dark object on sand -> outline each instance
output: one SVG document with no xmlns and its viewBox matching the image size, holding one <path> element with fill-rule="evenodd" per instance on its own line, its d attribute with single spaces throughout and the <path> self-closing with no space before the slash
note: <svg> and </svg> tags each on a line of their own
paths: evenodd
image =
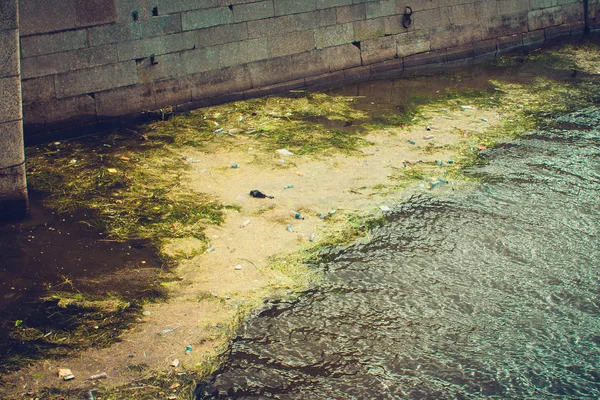
<svg viewBox="0 0 600 400">
<path fill-rule="evenodd" d="M 269 198 L 271 199 L 275 197 L 273 196 L 267 195 L 258 190 L 252 190 L 251 192 L 250 190 L 250 195 L 255 198 Z"/>
</svg>

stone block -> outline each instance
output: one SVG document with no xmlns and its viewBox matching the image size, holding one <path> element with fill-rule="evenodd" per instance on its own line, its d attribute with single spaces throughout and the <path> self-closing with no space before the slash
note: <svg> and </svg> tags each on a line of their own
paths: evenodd
<svg viewBox="0 0 600 400">
<path fill-rule="evenodd" d="M 304 79 L 300 79 L 292 81 L 284 82 L 244 91 L 244 98 L 249 99 L 273 95 L 282 95 L 291 90 L 303 88 L 305 87 L 305 83 Z"/>
<path fill-rule="evenodd" d="M 187 74 L 186 67 L 182 59 L 182 52 L 179 52 L 155 57 L 154 63 L 148 58 L 137 60 L 136 63 L 138 78 L 140 83 L 148 83 L 163 79 L 167 79 L 184 76 Z"/>
<path fill-rule="evenodd" d="M 184 68 L 184 74 L 187 75 L 212 70 L 221 67 L 220 50 L 218 47 L 210 47 L 208 48 L 199 48 L 194 50 L 186 51 L 181 53 L 181 61 Z M 168 62 L 164 64 L 169 68 L 171 64 Z"/>
<path fill-rule="evenodd" d="M 54 76 L 45 76 L 31 79 L 25 79 L 21 81 L 23 104 L 25 105 L 37 102 L 52 101 L 55 97 Z"/>
<path fill-rule="evenodd" d="M 522 47 L 522 34 L 514 34 L 516 35 L 511 35 L 498 38 L 497 43 L 497 54 L 503 54 L 509 52 L 518 48 Z"/>
<path fill-rule="evenodd" d="M 530 6 L 532 9 L 543 8 L 547 8 L 557 6 L 557 0 L 530 0 Z"/>
<path fill-rule="evenodd" d="M 379 18 L 370 20 L 357 21 L 353 23 L 354 29 L 354 37 L 355 41 L 361 41 L 374 38 L 381 37 L 385 35 L 385 18 Z"/>
<path fill-rule="evenodd" d="M 438 0 L 415 0 L 409 3 L 397 1 L 397 14 L 404 14 L 406 5 L 408 5 L 412 8 L 413 12 L 415 12 L 437 8 L 439 7 Z"/>
<path fill-rule="evenodd" d="M 495 1 L 481 1 L 474 3 L 475 13 L 475 18 L 481 22 L 489 20 L 496 17 L 500 15 L 497 2 Z"/>
<path fill-rule="evenodd" d="M 0 219 L 12 219 L 21 217 L 25 215 L 29 208 L 27 191 L 25 163 L 4 169 L 0 169 Z"/>
<path fill-rule="evenodd" d="M 283 82 L 294 80 L 293 67 L 290 56 L 283 57 L 275 58 L 260 61 L 248 64 L 248 69 L 250 73 L 253 88 L 256 88 Z"/>
<path fill-rule="evenodd" d="M 296 32 L 291 32 L 285 35 L 275 36 L 270 36 L 268 39 L 268 53 L 270 57 L 278 57 L 308 51 L 315 48 L 315 44 L 313 32 L 309 31 L 300 31 Z"/>
<path fill-rule="evenodd" d="M 527 13 L 523 12 L 522 13 L 507 15 L 500 15 L 487 20 L 482 21 L 482 37 L 485 39 L 498 38 L 496 37 L 507 36 L 528 31 L 528 26 Z"/>
<path fill-rule="evenodd" d="M 116 43 L 141 39 L 142 30 L 141 29 L 141 23 L 137 22 L 129 22 L 125 23 L 112 24 L 103 26 L 90 28 L 88 29 L 89 45 L 92 47 L 108 44 Z"/>
<path fill-rule="evenodd" d="M 403 57 L 411 55 L 431 51 L 431 37 L 429 31 L 415 31 L 401 34 L 395 36 L 397 43 L 397 54 L 399 57 Z"/>
<path fill-rule="evenodd" d="M 352 4 L 352 0 L 316 0 L 316 5 L 317 9 L 325 9 L 344 6 Z"/>
<path fill-rule="evenodd" d="M 446 49 L 446 62 L 451 63 L 468 60 L 472 60 L 474 57 L 474 46 L 472 42 L 467 44 L 463 45 Z"/>
<path fill-rule="evenodd" d="M 331 72 L 356 67 L 361 65 L 361 52 L 359 48 L 351 44 L 346 44 L 341 46 L 331 47 L 325 49 L 329 63 L 329 69 Z"/>
<path fill-rule="evenodd" d="M 186 49 L 184 45 L 183 36 L 182 34 L 174 34 L 172 35 L 160 36 L 152 38 L 138 40 L 118 43 L 117 46 L 118 57 L 119 61 L 122 61 L 138 59 L 149 57 L 152 55 L 159 55 L 176 52 Z M 193 44 L 189 44 L 190 48 L 193 47 Z"/>
<path fill-rule="evenodd" d="M 50 54 L 43 56 L 27 58 L 21 60 L 21 78 L 26 79 L 42 76 L 58 74 L 69 70 L 69 57 L 68 53 L 58 53 L 54 54 Z"/>
<path fill-rule="evenodd" d="M 344 71 L 336 71 L 338 72 L 333 72 L 320 75 L 312 77 L 305 78 L 305 86 L 311 88 L 321 88 L 330 87 L 338 83 L 343 82 L 344 76 Z"/>
<path fill-rule="evenodd" d="M 377 62 L 370 65 L 372 74 L 377 75 L 390 72 L 396 72 L 396 75 L 403 70 L 403 60 L 399 58 L 398 59 L 386 60 L 387 61 Z"/>
<path fill-rule="evenodd" d="M 301 78 L 325 74 L 329 72 L 329 61 L 326 56 L 327 55 L 326 50 L 315 50 L 291 55 L 291 62 L 293 74 L 296 78 Z"/>
<path fill-rule="evenodd" d="M 449 15 L 449 11 L 447 8 L 443 14 L 439 8 L 434 9 L 430 9 L 419 11 L 413 11 L 412 20 L 412 24 L 415 30 L 425 30 L 434 28 L 444 26 L 450 25 Z"/>
<path fill-rule="evenodd" d="M 335 9 L 326 9 L 313 12 L 304 13 L 292 15 L 295 19 L 296 23 L 296 30 L 311 30 L 316 29 L 322 27 L 331 26 L 336 24 L 336 14 Z"/>
<path fill-rule="evenodd" d="M 431 49 L 433 50 L 459 46 L 476 41 L 482 40 L 481 27 L 477 24 L 470 24 L 472 25 L 449 26 L 436 29 L 431 33 Z"/>
<path fill-rule="evenodd" d="M 56 94 L 59 99 L 86 93 L 91 93 L 131 85 L 138 83 L 137 69 L 135 61 L 128 61 L 121 63 L 108 65 L 68 72 L 63 74 L 56 75 L 55 79 L 56 89 Z"/>
<path fill-rule="evenodd" d="M 58 33 L 32 36 L 21 37 L 21 54 L 22 58 L 32 57 L 42 55 L 78 49 L 83 48 L 87 46 L 87 35 L 85 30 L 77 30 L 73 31 L 67 31 Z"/>
<path fill-rule="evenodd" d="M 24 151 L 22 127 L 22 121 L 20 120 L 15 121 L 0 123 L 0 147 L 2 150 L 2 157 L 0 157 L 0 169 L 2 169 L 23 163 L 25 159 Z"/>
<path fill-rule="evenodd" d="M 227 7 L 220 7 L 218 8 L 214 8 L 203 10 L 193 11 L 182 14 L 182 25 L 184 31 L 205 28 L 220 25 L 230 24 L 234 22 L 232 11 Z"/>
<path fill-rule="evenodd" d="M 373 63 L 395 58 L 397 54 L 396 38 L 392 36 L 385 36 L 379 38 L 367 40 L 361 42 L 361 52 L 363 65 L 369 65 Z"/>
<path fill-rule="evenodd" d="M 18 37 L 17 30 L 6 30 L 4 31 L 0 31 L 0 78 L 14 76 L 18 75 L 20 71 L 19 54 Z"/>
<path fill-rule="evenodd" d="M 541 10 L 532 11 L 528 13 L 528 27 L 529 31 L 532 31 L 549 27 L 562 24 L 562 19 L 563 15 L 561 7 L 554 7 Z"/>
<path fill-rule="evenodd" d="M 523 33 L 522 38 L 522 42 L 524 47 L 531 48 L 535 48 L 540 46 L 544 43 L 545 39 L 544 29 L 539 30 L 531 32 L 527 32 Z"/>
<path fill-rule="evenodd" d="M 140 38 L 145 38 L 163 35 L 167 35 L 173 33 L 178 33 L 182 31 L 181 17 L 178 15 L 169 15 L 151 18 L 146 21 L 136 23 L 135 26 L 137 32 Z"/>
<path fill-rule="evenodd" d="M 0 2 L 0 30 L 8 30 L 17 29 L 18 26 L 17 9 L 18 0 L 5 0 Z"/>
<path fill-rule="evenodd" d="M 18 120 L 22 119 L 21 102 L 21 91 L 20 80 L 18 76 L 14 77 L 0 78 L 0 123 Z"/>
<path fill-rule="evenodd" d="M 357 4 L 348 6 L 336 8 L 336 20 L 338 24 L 340 24 L 362 20 L 366 19 L 366 9 L 365 4 Z"/>
<path fill-rule="evenodd" d="M 262 1 L 252 3 L 233 6 L 233 14 L 235 22 L 240 22 L 258 20 L 266 19 L 274 16 L 274 9 L 272 0 Z"/>
<path fill-rule="evenodd" d="M 390 16 L 397 14 L 397 5 L 395 0 L 383 0 L 376 2 L 370 3 L 366 3 L 366 19 L 372 19 Z"/>
<path fill-rule="evenodd" d="M 316 10 L 316 0 L 304 0 L 300 1 L 296 0 L 274 0 L 274 7 L 275 15 L 277 16 L 295 14 L 312 11 Z"/>
<path fill-rule="evenodd" d="M 74 0 L 53 1 L 43 0 L 19 0 L 20 35 L 25 36 L 40 33 L 45 33 L 70 29 L 75 28 L 75 15 Z M 7 3 L 4 0 L 0 3 Z"/>
<path fill-rule="evenodd" d="M 571 26 L 569 25 L 560 25 L 562 26 L 557 26 L 546 28 L 543 31 L 543 37 L 544 35 L 546 40 L 555 38 L 567 36 L 571 34 Z M 524 33 L 523 40 L 525 46 L 525 35 Z"/>
<path fill-rule="evenodd" d="M 296 30 L 296 16 L 283 16 L 257 21 L 249 21 L 247 24 L 247 36 L 252 39 L 262 37 L 279 35 L 283 35 Z"/>
<path fill-rule="evenodd" d="M 69 61 L 69 68 L 72 70 L 87 68 L 114 63 L 118 61 L 117 52 L 117 47 L 114 43 L 110 45 L 107 45 L 81 49 L 73 51 L 67 53 L 67 57 Z"/>
<path fill-rule="evenodd" d="M 498 4 L 498 8 L 500 12 L 504 15 L 516 14 L 518 13 L 527 12 L 531 11 L 531 9 L 529 1 L 517 0 L 497 0 Z"/>
<path fill-rule="evenodd" d="M 152 110 L 156 108 L 155 94 L 152 84 L 144 84 L 118 88 L 113 90 L 103 91 L 95 94 L 96 102 L 96 109 L 98 120 L 103 119 L 132 114 Z"/>
<path fill-rule="evenodd" d="M 55 130 L 67 127 L 89 123 L 96 121 L 96 103 L 93 97 L 86 95 L 82 95 L 63 99 L 29 104 L 25 108 L 24 123 L 26 132 L 29 130 Z"/>
<path fill-rule="evenodd" d="M 474 3 L 467 3 L 454 6 L 449 8 L 450 14 L 450 21 L 452 25 L 465 25 L 473 22 L 476 18 L 476 14 L 475 7 Z"/>
<path fill-rule="evenodd" d="M 248 89 L 252 87 L 252 80 L 247 66 L 235 66 L 237 67 L 224 68 L 203 73 L 192 75 L 189 78 L 192 94 L 193 101 L 205 98 L 215 97 L 221 94 L 233 93 Z"/>
<path fill-rule="evenodd" d="M 371 71 L 369 66 L 359 66 L 361 67 L 356 67 L 344 70 L 344 80 L 348 82 L 352 82 L 361 81 L 368 79 L 371 75 Z"/>
<path fill-rule="evenodd" d="M 169 14 L 178 13 L 196 10 L 201 9 L 214 8 L 219 5 L 217 0 L 158 0 L 158 7 L 160 14 Z M 225 6 L 234 2 L 228 0 L 227 4 L 222 4 Z"/>
<path fill-rule="evenodd" d="M 417 67 L 430 66 L 434 66 L 438 67 L 445 63 L 446 63 L 446 50 L 435 50 L 429 52 L 417 54 L 405 57 L 404 58 L 404 66 L 405 70 L 413 69 Z"/>
<path fill-rule="evenodd" d="M 497 50 L 497 39 L 489 39 L 487 40 L 477 41 L 473 43 L 474 57 L 484 56 L 489 54 L 493 54 L 495 59 L 495 54 Z"/>
<path fill-rule="evenodd" d="M 353 42 L 354 40 L 354 31 L 352 22 L 347 24 L 335 25 L 318 29 L 314 31 L 316 47 L 321 48 L 331 47 Z"/>
<path fill-rule="evenodd" d="M 116 0 L 74 0 L 75 16 L 76 26 L 80 27 L 106 24 L 117 21 L 117 13 Z"/>
<path fill-rule="evenodd" d="M 191 92 L 191 88 L 188 77 L 182 78 L 158 81 L 154 83 L 154 89 L 156 101 L 155 108 L 159 108 L 187 103 L 192 101 Z"/>
<path fill-rule="evenodd" d="M 577 22 L 578 21 L 584 21 L 584 9 L 581 3 L 572 3 L 561 6 L 562 10 L 562 24 Z"/>
<path fill-rule="evenodd" d="M 401 33 L 405 33 L 410 31 L 414 31 L 414 25 L 409 26 L 409 28 L 405 28 L 403 23 L 403 19 L 404 19 L 402 15 L 396 15 L 384 18 L 385 30 L 385 35 L 395 35 Z"/>
<path fill-rule="evenodd" d="M 185 35 L 190 35 L 196 48 L 201 48 L 245 40 L 249 38 L 248 30 L 249 24 L 244 23 L 240 24 L 235 24 L 219 26 L 186 32 Z"/>
<path fill-rule="evenodd" d="M 257 39 L 252 39 L 239 42 L 231 43 L 220 46 L 219 54 L 220 66 L 225 67 L 230 66 L 239 65 L 259 60 L 267 59 L 269 57 L 268 52 L 268 47 L 267 38 L 261 38 Z"/>
</svg>

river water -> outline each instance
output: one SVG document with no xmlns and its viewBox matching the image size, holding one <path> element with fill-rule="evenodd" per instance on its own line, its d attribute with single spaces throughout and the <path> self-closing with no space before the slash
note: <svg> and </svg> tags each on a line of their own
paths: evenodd
<svg viewBox="0 0 600 400">
<path fill-rule="evenodd" d="M 326 283 L 293 302 L 275 302 L 244 323 L 230 346 L 224 366 L 210 381 L 198 386 L 198 399 L 243 399 L 266 398 L 288 399 L 509 398 L 600 398 L 600 216 L 600 109 L 592 108 L 557 118 L 557 127 L 527 134 L 518 141 L 487 151 L 487 164 L 469 172 L 484 181 L 466 190 L 449 191 L 440 195 L 419 194 L 394 208 L 388 215 L 388 223 L 374 231 L 370 242 L 330 251 L 316 267 L 325 272 Z"/>
</svg>

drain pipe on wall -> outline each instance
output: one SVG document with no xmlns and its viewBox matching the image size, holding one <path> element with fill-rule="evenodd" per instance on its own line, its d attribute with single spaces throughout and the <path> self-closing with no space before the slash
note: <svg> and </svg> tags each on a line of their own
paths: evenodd
<svg viewBox="0 0 600 400">
<path fill-rule="evenodd" d="M 583 0 L 584 12 L 584 33 L 586 34 L 590 32 L 589 21 L 589 0 Z"/>
</svg>

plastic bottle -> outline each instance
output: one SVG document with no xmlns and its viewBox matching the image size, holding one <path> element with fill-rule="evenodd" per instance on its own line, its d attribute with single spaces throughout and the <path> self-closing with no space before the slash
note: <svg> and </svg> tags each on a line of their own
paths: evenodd
<svg viewBox="0 0 600 400">
<path fill-rule="evenodd" d="M 193 349 L 191 344 L 189 345 L 187 345 L 185 350 L 185 354 L 187 355 L 191 354 Z"/>
<path fill-rule="evenodd" d="M 293 216 L 294 214 L 295 219 L 299 219 L 304 220 L 305 218 L 301 213 L 297 212 L 292 210 L 291 212 Z"/>
</svg>

